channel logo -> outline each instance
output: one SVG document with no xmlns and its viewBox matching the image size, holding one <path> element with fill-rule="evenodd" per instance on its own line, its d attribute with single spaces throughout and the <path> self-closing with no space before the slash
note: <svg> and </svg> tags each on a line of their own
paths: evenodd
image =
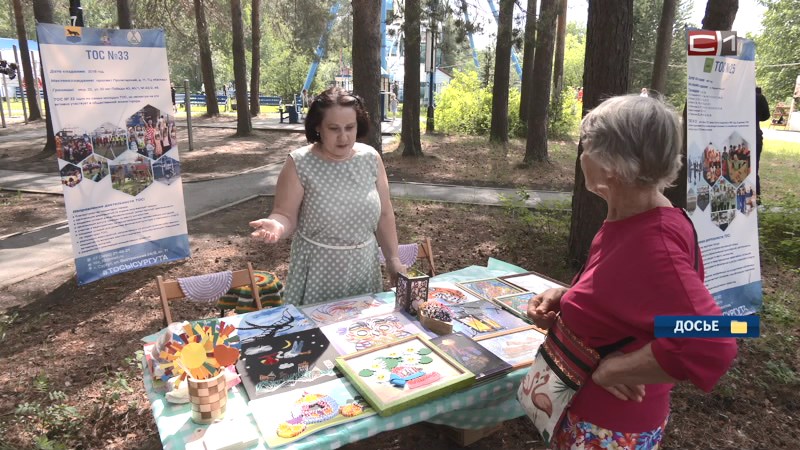
<svg viewBox="0 0 800 450">
<path fill-rule="evenodd" d="M 737 35 L 735 31 L 692 30 L 688 32 L 688 56 L 737 56 Z"/>
<path fill-rule="evenodd" d="M 655 318 L 655 336 L 673 338 L 695 338 L 699 337 L 708 338 L 749 338 L 760 337 L 760 317 L 753 315 L 749 316 L 659 316 Z"/>
</svg>

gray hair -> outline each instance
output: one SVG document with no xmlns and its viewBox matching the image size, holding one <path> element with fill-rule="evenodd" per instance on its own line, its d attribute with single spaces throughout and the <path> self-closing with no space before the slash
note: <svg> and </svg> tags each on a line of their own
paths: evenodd
<svg viewBox="0 0 800 450">
<path fill-rule="evenodd" d="M 586 115 L 581 124 L 581 135 L 584 151 L 596 158 L 603 166 L 612 171 L 625 183 L 653 186 L 660 190 L 669 186 L 677 178 L 681 165 L 682 127 L 679 118 L 674 109 L 658 98 L 635 95 L 625 95 L 607 99 Z"/>
</svg>

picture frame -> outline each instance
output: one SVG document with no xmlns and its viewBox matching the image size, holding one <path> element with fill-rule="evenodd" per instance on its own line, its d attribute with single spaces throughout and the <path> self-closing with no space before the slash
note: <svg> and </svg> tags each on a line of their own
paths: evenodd
<svg viewBox="0 0 800 450">
<path fill-rule="evenodd" d="M 507 295 L 494 298 L 492 301 L 504 309 L 527 322 L 528 323 L 532 323 L 527 314 L 527 306 L 530 300 L 536 296 L 537 294 L 533 292 L 522 292 L 522 293 Z"/>
<path fill-rule="evenodd" d="M 547 332 L 533 325 L 507 330 L 496 333 L 483 335 L 473 338 L 477 343 L 490 351 L 503 360 L 512 365 L 513 369 L 517 369 L 530 366 L 533 362 L 540 346 L 544 342 Z"/>
<path fill-rule="evenodd" d="M 551 288 L 562 287 L 568 287 L 566 284 L 547 276 L 534 271 L 529 271 L 522 273 L 514 274 L 498 277 L 500 279 L 527 292 L 532 292 L 536 294 L 540 294 L 545 291 Z"/>
<path fill-rule="evenodd" d="M 431 342 L 456 360 L 476 375 L 476 384 L 499 377 L 512 370 L 512 366 L 481 345 L 462 333 L 452 333 L 432 339 Z"/>
<path fill-rule="evenodd" d="M 425 332 L 421 327 L 420 323 L 401 311 L 394 311 L 378 316 L 364 317 L 347 320 L 321 327 L 322 331 L 338 352 L 343 355 L 353 353 L 396 341 L 406 337 Z"/>
<path fill-rule="evenodd" d="M 461 332 L 472 338 L 480 335 L 496 333 L 502 331 L 520 328 L 528 325 L 528 322 L 506 310 L 495 302 L 482 299 L 478 301 L 450 307 L 453 319 L 453 332 Z"/>
<path fill-rule="evenodd" d="M 348 355 L 337 357 L 336 364 L 356 389 L 381 416 L 388 416 L 417 405 L 472 385 L 475 381 L 475 375 L 431 342 L 423 334 L 418 334 Z"/>
<path fill-rule="evenodd" d="M 486 278 L 482 279 L 472 280 L 456 283 L 458 287 L 482 299 L 491 300 L 495 297 L 523 292 L 524 290 L 505 281 L 498 278 Z"/>
<path fill-rule="evenodd" d="M 435 301 L 448 306 L 459 305 L 480 300 L 481 298 L 476 296 L 471 293 L 464 290 L 452 282 L 444 282 L 439 281 L 429 283 L 428 296 L 428 301 Z"/>
<path fill-rule="evenodd" d="M 300 310 L 320 327 L 351 319 L 369 317 L 388 313 L 394 310 L 394 304 L 385 302 L 378 299 L 372 295 L 368 294 L 303 306 Z"/>
</svg>

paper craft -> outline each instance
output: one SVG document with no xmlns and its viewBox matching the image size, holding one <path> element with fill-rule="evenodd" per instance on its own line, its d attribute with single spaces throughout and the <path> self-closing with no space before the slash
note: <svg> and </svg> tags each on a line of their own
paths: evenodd
<svg viewBox="0 0 800 450">
<path fill-rule="evenodd" d="M 242 344 L 242 358 L 236 365 L 249 398 L 253 400 L 280 392 L 302 388 L 306 389 L 317 384 L 337 378 L 335 370 L 335 358 L 339 355 L 333 348 L 329 341 L 319 329 L 315 328 L 279 336 L 263 337 L 256 343 Z"/>
<path fill-rule="evenodd" d="M 500 296 L 523 292 L 523 290 L 507 283 L 502 280 L 495 278 L 475 280 L 458 283 L 457 284 L 460 288 L 464 289 L 483 299 L 489 300 Z"/>
<path fill-rule="evenodd" d="M 476 382 L 480 382 L 503 374 L 511 370 L 512 366 L 462 333 L 455 333 L 431 339 L 431 342 L 456 360 L 476 376 Z"/>
<path fill-rule="evenodd" d="M 235 364 L 239 357 L 238 341 L 240 337 L 233 335 L 235 327 L 222 321 L 202 321 L 192 324 L 186 323 L 182 328 L 183 333 L 173 333 L 172 339 L 165 346 L 159 356 L 163 362 L 159 365 L 167 377 L 175 377 L 175 388 L 188 377 L 199 380 L 203 380 L 215 377 L 229 365 Z"/>
<path fill-rule="evenodd" d="M 449 307 L 453 313 L 453 332 L 461 332 L 470 337 L 522 327 L 528 325 L 525 321 L 505 310 L 496 304 L 485 300 Z"/>
<path fill-rule="evenodd" d="M 538 294 L 531 292 L 523 292 L 525 293 L 514 294 L 506 296 L 496 297 L 493 301 L 508 311 L 517 316 L 530 323 L 531 321 L 527 314 L 527 310 L 530 300 Z"/>
<path fill-rule="evenodd" d="M 255 400 L 249 402 L 249 408 L 268 446 L 272 448 L 287 444 L 329 427 L 370 416 L 376 413 L 350 384 L 345 378 L 339 378 L 305 389 L 298 389 Z"/>
<path fill-rule="evenodd" d="M 394 309 L 394 303 L 385 303 L 372 296 L 361 296 L 319 304 L 309 305 L 301 308 L 302 312 L 316 323 L 320 327 L 345 320 L 356 318 L 368 317 L 388 313 Z"/>
<path fill-rule="evenodd" d="M 299 331 L 315 328 L 313 322 L 307 318 L 293 305 L 285 306 L 261 310 L 243 315 L 237 326 L 238 334 L 243 344 L 251 344 L 260 345 L 259 341 L 264 338 L 283 335 Z"/>
<path fill-rule="evenodd" d="M 474 382 L 474 375 L 456 361 L 434 345 L 421 334 L 353 354 L 337 358 L 336 363 L 356 388 L 378 412 L 381 416 L 387 416 L 419 404 L 468 386 Z"/>
<path fill-rule="evenodd" d="M 481 299 L 459 288 L 455 283 L 443 282 L 432 282 L 429 287 L 428 296 L 428 300 L 437 301 L 446 305 L 456 305 L 476 301 Z"/>
<path fill-rule="evenodd" d="M 498 333 L 485 335 L 474 338 L 477 343 L 484 347 L 508 363 L 512 365 L 515 369 L 528 366 L 532 363 L 539 348 L 544 341 L 546 335 L 538 328 L 533 325 Z"/>
<path fill-rule="evenodd" d="M 391 313 L 373 317 L 356 319 L 333 324 L 323 327 L 322 330 L 340 354 L 345 355 L 391 342 L 419 333 L 424 332 L 399 311 L 395 311 Z"/>
<path fill-rule="evenodd" d="M 529 272 L 527 273 L 511 275 L 500 277 L 500 279 L 522 289 L 522 290 L 539 294 L 549 289 L 559 287 L 565 287 L 564 284 L 548 278 L 540 274 L 533 272 Z"/>
</svg>

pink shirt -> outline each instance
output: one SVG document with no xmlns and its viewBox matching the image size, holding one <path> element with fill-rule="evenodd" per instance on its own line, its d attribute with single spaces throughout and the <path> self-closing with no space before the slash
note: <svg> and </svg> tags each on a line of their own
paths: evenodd
<svg viewBox="0 0 800 450">
<path fill-rule="evenodd" d="M 585 268 L 580 278 L 562 298 L 561 309 L 564 322 L 576 335 L 593 348 L 611 344 L 631 335 L 636 340 L 622 349 L 623 354 L 634 351 L 651 342 L 655 359 L 669 375 L 679 380 L 688 380 L 705 391 L 710 391 L 719 379 L 728 369 L 737 352 L 736 339 L 677 338 L 654 338 L 654 317 L 660 315 L 721 315 L 721 311 L 703 283 L 704 271 L 701 257 L 698 269 L 694 268 L 696 245 L 691 225 L 680 209 L 663 207 L 653 209 L 623 220 L 604 223 L 593 240 Z M 646 384 L 646 395 L 641 403 L 619 400 L 590 380 L 575 397 L 571 410 L 581 418 L 601 427 L 620 432 L 641 432 L 651 430 L 661 425 L 669 413 L 669 400 L 672 384 Z"/>
</svg>

